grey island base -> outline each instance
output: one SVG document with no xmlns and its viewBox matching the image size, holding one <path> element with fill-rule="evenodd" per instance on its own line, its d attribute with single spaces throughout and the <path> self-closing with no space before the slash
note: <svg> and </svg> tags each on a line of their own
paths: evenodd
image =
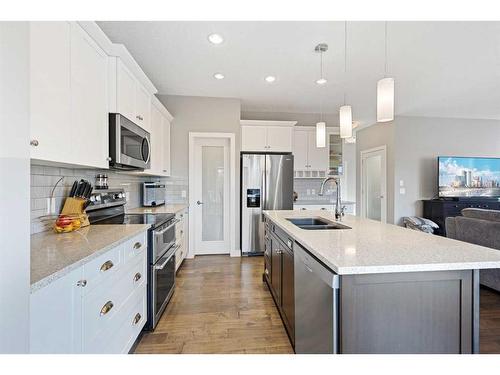
<svg viewBox="0 0 500 375">
<path fill-rule="evenodd" d="M 348 215 L 340 222 L 349 229 L 308 230 L 297 226 L 288 219 L 312 217 L 336 224 L 332 214 L 324 211 L 266 211 L 265 231 L 266 235 L 264 279 L 268 285 L 296 353 L 388 353 L 422 354 L 427 353 L 479 353 L 479 269 L 500 267 L 500 252 L 491 249 Z"/>
</svg>

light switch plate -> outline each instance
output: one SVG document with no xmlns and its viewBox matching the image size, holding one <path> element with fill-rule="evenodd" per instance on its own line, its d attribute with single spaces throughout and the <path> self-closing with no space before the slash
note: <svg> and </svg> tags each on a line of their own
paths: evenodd
<svg viewBox="0 0 500 375">
<path fill-rule="evenodd" d="M 186 198 L 187 194 L 186 195 L 186 190 L 182 190 L 181 192 L 181 196 L 182 198 Z"/>
<path fill-rule="evenodd" d="M 401 187 L 405 186 L 404 185 L 404 180 L 400 180 L 400 182 L 399 182 Z"/>
<path fill-rule="evenodd" d="M 402 186 L 399 190 L 399 191 L 401 195 L 405 195 L 406 191 L 407 190 L 403 187 Z"/>
</svg>

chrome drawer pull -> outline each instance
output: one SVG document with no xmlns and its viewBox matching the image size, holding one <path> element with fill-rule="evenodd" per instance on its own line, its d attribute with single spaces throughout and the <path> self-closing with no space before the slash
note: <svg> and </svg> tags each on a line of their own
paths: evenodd
<svg viewBox="0 0 500 375">
<path fill-rule="evenodd" d="M 134 282 L 136 282 L 141 279 L 142 275 L 140 273 L 136 273 L 134 277 Z"/>
<path fill-rule="evenodd" d="M 104 316 L 105 315 L 112 309 L 114 305 L 112 301 L 109 301 L 101 308 L 100 312 L 100 316 Z"/>
<path fill-rule="evenodd" d="M 87 280 L 80 280 L 77 282 L 77 286 L 80 287 L 85 287 L 87 284 Z"/>
<path fill-rule="evenodd" d="M 137 250 L 138 249 L 142 247 L 142 244 L 140 242 L 136 242 L 133 247 L 133 248 Z"/>
<path fill-rule="evenodd" d="M 109 260 L 102 264 L 101 268 L 100 266 L 100 271 L 103 272 L 104 272 L 112 268 L 114 265 L 112 261 Z"/>
<path fill-rule="evenodd" d="M 133 320 L 133 324 L 136 325 L 138 324 L 141 319 L 141 314 L 139 313 L 137 313 L 134 318 Z"/>
<path fill-rule="evenodd" d="M 265 274 L 268 275 L 269 275 L 269 272 L 267 268 L 265 270 Z"/>
</svg>

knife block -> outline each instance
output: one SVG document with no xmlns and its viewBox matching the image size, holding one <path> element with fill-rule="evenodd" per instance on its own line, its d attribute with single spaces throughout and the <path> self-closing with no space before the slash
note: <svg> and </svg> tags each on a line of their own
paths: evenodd
<svg viewBox="0 0 500 375">
<path fill-rule="evenodd" d="M 61 212 L 61 215 L 75 216 L 79 216 L 81 223 L 81 227 L 89 226 L 90 224 L 88 216 L 85 212 L 83 207 L 86 201 L 85 199 L 72 197 L 66 197 L 65 203 Z"/>
</svg>

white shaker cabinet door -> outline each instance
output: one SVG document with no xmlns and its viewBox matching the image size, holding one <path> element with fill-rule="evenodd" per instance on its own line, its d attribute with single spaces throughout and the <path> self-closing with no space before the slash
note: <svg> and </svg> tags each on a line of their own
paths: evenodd
<svg viewBox="0 0 500 375">
<path fill-rule="evenodd" d="M 171 176 L 171 126 L 170 122 L 167 118 L 163 118 L 163 124 L 164 128 L 163 130 L 164 134 L 163 141 L 163 167 L 162 174 L 166 176 Z"/>
<path fill-rule="evenodd" d="M 308 160 L 309 166 L 311 170 L 320 171 L 328 169 L 328 147 L 322 147 L 320 148 L 316 146 L 316 131 L 310 131 L 308 135 Z"/>
<path fill-rule="evenodd" d="M 83 272 L 83 268 L 80 267 L 46 286 L 32 293 L 30 297 L 30 353 L 47 353 L 51 354 L 64 353 L 79 353 L 82 349 L 82 286 L 77 285 L 82 282 Z"/>
<path fill-rule="evenodd" d="M 60 161 L 65 159 L 70 151 L 70 132 L 71 128 L 70 115 L 70 97 L 71 93 L 70 76 L 70 22 L 30 22 L 30 106 L 31 158 L 50 161 Z"/>
<path fill-rule="evenodd" d="M 295 130 L 294 132 L 293 155 L 294 153 L 294 170 L 304 170 L 308 169 L 308 134 L 309 132 L 305 130 Z"/>
<path fill-rule="evenodd" d="M 164 136 L 163 121 L 163 117 L 161 113 L 155 106 L 151 106 L 151 167 L 149 171 L 156 174 L 162 174 L 163 168 L 163 142 Z"/>
<path fill-rule="evenodd" d="M 66 157 L 76 164 L 102 168 L 108 168 L 108 116 L 107 93 L 107 56 L 104 52 L 90 37 L 87 33 L 76 24 L 72 24 L 71 43 L 71 120 L 70 124 L 71 142 L 71 151 Z"/>
<path fill-rule="evenodd" d="M 136 88 L 135 105 L 136 113 L 134 121 L 146 131 L 151 132 L 151 121 L 150 117 L 151 109 L 151 99 L 149 94 L 144 87 L 137 82 Z"/>
<path fill-rule="evenodd" d="M 117 99 L 117 112 L 123 115 L 135 123 L 138 121 L 135 106 L 136 87 L 137 83 L 135 78 L 131 72 L 127 68 L 120 59 L 117 59 L 117 93 L 116 91 Z"/>
<path fill-rule="evenodd" d="M 263 126 L 242 126 L 241 131 L 242 151 L 268 151 L 267 145 L 267 127 Z"/>
<path fill-rule="evenodd" d="M 286 126 L 267 126 L 267 141 L 268 151 L 277 152 L 292 152 L 293 136 L 293 128 Z"/>
</svg>

